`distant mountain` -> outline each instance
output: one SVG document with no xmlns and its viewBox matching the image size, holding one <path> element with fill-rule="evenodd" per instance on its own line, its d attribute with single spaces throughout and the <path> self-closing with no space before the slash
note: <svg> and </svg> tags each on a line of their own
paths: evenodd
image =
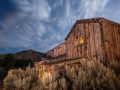
<svg viewBox="0 0 120 90">
<path fill-rule="evenodd" d="M 30 60 L 30 59 L 34 61 L 39 61 L 43 58 L 46 58 L 46 54 L 44 53 L 43 53 L 33 50 L 29 49 L 31 50 L 26 50 L 19 52 L 15 53 L 14 55 L 16 59 L 21 59 Z M 0 59 L 4 59 L 5 55 L 6 54 L 0 54 Z"/>
</svg>

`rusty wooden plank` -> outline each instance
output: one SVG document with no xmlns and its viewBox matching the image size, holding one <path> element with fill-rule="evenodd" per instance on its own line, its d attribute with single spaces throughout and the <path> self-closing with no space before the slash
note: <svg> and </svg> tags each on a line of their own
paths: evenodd
<svg viewBox="0 0 120 90">
<path fill-rule="evenodd" d="M 87 42 L 86 31 L 85 22 L 84 25 L 84 52 L 85 50 L 84 55 L 87 56 Z"/>
<path fill-rule="evenodd" d="M 85 34 L 84 27 L 85 26 L 81 23 L 80 25 L 79 23 L 79 28 L 80 36 Z M 85 54 L 84 46 L 85 45 L 81 46 L 80 51 L 80 56 L 84 56 Z M 80 44 L 80 41 L 77 42 Z M 82 52 L 82 53 L 81 54 L 81 52 Z"/>
<path fill-rule="evenodd" d="M 89 60 L 90 58 L 90 54 L 88 48 L 89 50 L 89 33 L 88 29 L 89 31 L 88 27 L 88 23 L 85 23 L 86 36 L 86 46 L 87 44 L 86 49 L 86 55 Z"/>
<path fill-rule="evenodd" d="M 74 35 L 72 34 L 72 57 L 74 57 Z M 72 32 L 73 33 L 73 32 Z"/>
<path fill-rule="evenodd" d="M 78 24 L 79 33 L 78 44 L 79 46 L 80 44 L 80 37 L 82 33 L 83 29 L 83 24 Z M 82 55 L 81 50 L 82 52 L 82 48 L 80 47 L 78 47 L 78 57 L 81 57 Z"/>
<path fill-rule="evenodd" d="M 109 34 L 110 42 L 109 41 L 110 46 L 111 49 L 108 50 L 111 52 L 111 59 L 112 61 L 114 57 L 113 58 L 113 54 L 112 51 L 113 52 L 112 39 L 112 31 L 111 33 L 112 29 L 110 22 L 108 25 L 110 26 L 108 26 L 109 28 L 109 32 L 110 36 Z"/>
<path fill-rule="evenodd" d="M 112 41 L 113 53 L 112 51 L 113 55 L 113 58 L 115 61 L 117 53 L 116 52 L 116 46 L 115 33 L 115 29 L 113 24 L 111 25 L 112 27 L 112 32 L 111 30 L 112 34 Z"/>
<path fill-rule="evenodd" d="M 75 39 L 73 35 L 73 57 L 75 57 Z"/>
<path fill-rule="evenodd" d="M 73 57 L 73 51 L 72 53 L 73 47 L 73 43 L 72 45 L 73 40 L 72 37 L 72 33 L 71 36 L 71 57 Z"/>
<path fill-rule="evenodd" d="M 80 36 L 80 29 L 79 24 L 77 25 L 78 29 L 78 44 L 79 46 Z M 80 47 L 77 47 L 78 57 L 80 57 Z"/>
<path fill-rule="evenodd" d="M 72 52 L 73 54 L 72 49 L 72 33 L 70 36 L 70 41 L 71 39 L 70 44 L 71 47 L 70 48 L 71 54 L 71 58 L 72 56 Z"/>
<path fill-rule="evenodd" d="M 69 35 L 69 49 L 68 47 L 69 51 L 69 56 L 71 59 L 71 37 Z"/>
<path fill-rule="evenodd" d="M 69 58 L 69 37 L 67 40 L 67 55 L 68 53 L 67 58 Z"/>
<path fill-rule="evenodd" d="M 102 21 L 99 22 L 100 28 L 101 40 L 102 53 L 103 57 L 102 63 L 103 61 L 104 63 L 107 59 L 107 53 L 105 45 L 105 41 L 104 34 L 106 32 L 104 32 L 106 28 L 105 27 Z"/>
<path fill-rule="evenodd" d="M 105 43 L 105 47 L 107 55 L 108 56 L 106 56 L 109 61 L 111 58 L 111 52 L 109 50 L 111 49 L 110 44 L 110 30 L 109 32 L 110 28 L 107 22 L 106 21 L 102 23 L 103 25 L 104 37 Z"/>
<path fill-rule="evenodd" d="M 120 45 L 119 47 L 120 43 L 120 35 L 119 30 L 120 32 L 120 25 L 117 30 L 117 35 L 118 45 L 119 57 L 120 60 Z"/>
<path fill-rule="evenodd" d="M 114 31 L 113 24 L 111 24 L 111 42 L 112 40 L 111 44 L 112 48 L 113 60 L 115 59 L 115 44 L 114 35 Z"/>
<path fill-rule="evenodd" d="M 69 41 L 69 52 L 70 50 L 69 54 L 70 59 L 71 57 L 71 43 Z M 70 38 L 69 39 L 70 41 Z"/>
<path fill-rule="evenodd" d="M 72 53 L 71 51 L 72 55 L 71 55 L 73 58 L 73 43 L 71 43 L 71 49 Z M 73 31 L 71 34 L 71 42 L 73 42 Z"/>
<path fill-rule="evenodd" d="M 118 33 L 118 29 L 119 29 L 117 25 L 114 25 L 115 38 L 116 46 L 115 45 L 116 49 L 116 58 L 115 56 L 116 60 L 118 60 L 120 56 L 120 52 L 119 47 L 120 49 L 119 38 L 120 40 L 119 36 L 120 36 Z"/>
<path fill-rule="evenodd" d="M 102 49 L 101 44 L 101 40 L 100 27 L 99 23 L 94 23 L 94 28 L 95 42 L 95 46 L 97 57 L 100 57 L 101 60 L 103 60 Z"/>
<path fill-rule="evenodd" d="M 114 25 L 114 34 L 115 46 L 115 60 L 119 59 L 118 58 L 119 52 L 117 48 L 118 48 L 117 43 L 117 41 L 116 38 L 117 40 L 116 35 L 117 28 L 116 30 L 116 25 Z"/>
<path fill-rule="evenodd" d="M 105 41 L 108 43 L 108 52 L 106 52 L 110 54 L 109 55 L 108 59 L 111 60 L 112 60 L 112 48 L 110 42 L 111 44 L 111 31 L 110 33 L 111 28 L 110 24 L 106 22 L 107 24 L 106 29 L 107 27 L 108 40 L 109 41 Z"/>
<path fill-rule="evenodd" d="M 90 40 L 91 48 L 90 46 L 91 52 L 91 58 L 92 58 L 96 55 L 95 48 L 94 35 L 94 24 L 93 23 L 89 23 L 89 28 L 90 36 Z"/>
<path fill-rule="evenodd" d="M 75 30 L 76 35 L 77 33 L 77 42 L 78 40 L 78 25 L 76 25 Z M 78 53 L 77 46 L 75 48 L 75 54 L 76 52 L 75 56 L 78 57 Z M 75 36 L 75 38 L 76 38 L 76 37 Z"/>
<path fill-rule="evenodd" d="M 82 25 L 78 24 L 79 33 L 79 37 L 80 37 L 81 31 L 81 26 Z M 78 47 L 78 52 L 80 58 L 81 55 L 81 49 L 82 48 Z M 79 43 L 79 42 L 78 41 L 78 43 Z"/>
<path fill-rule="evenodd" d="M 117 60 L 119 56 L 118 57 L 119 53 L 119 52 L 117 48 L 118 48 L 117 43 L 117 39 L 116 41 L 117 37 L 116 39 L 116 33 L 117 29 L 115 24 L 113 28 L 114 34 L 114 38 L 115 46 L 114 44 L 115 51 L 114 49 L 115 53 L 114 56 L 115 54 L 115 58 L 113 59 Z"/>
<path fill-rule="evenodd" d="M 119 31 L 116 32 L 118 32 L 117 37 L 118 35 L 118 45 L 120 45 L 120 29 L 120 25 L 118 29 Z M 120 58 L 120 46 L 119 47 L 119 60 Z"/>
<path fill-rule="evenodd" d="M 96 56 L 95 57 L 101 56 L 100 55 L 100 49 L 99 51 L 100 47 L 98 49 L 99 43 L 99 37 L 98 37 L 100 33 L 97 31 L 99 30 L 97 25 L 98 24 L 94 23 L 94 35 L 95 47 Z"/>
<path fill-rule="evenodd" d="M 70 47 L 71 49 L 70 42 L 70 36 L 69 38 L 69 49 L 68 47 L 69 53 L 69 57 L 70 59 L 70 54 L 71 52 Z"/>
<path fill-rule="evenodd" d="M 118 54 L 119 59 L 120 57 L 120 35 L 118 31 L 120 28 L 120 27 L 115 27 L 117 28 L 116 31 L 117 29 L 116 33 L 116 37 L 117 45 L 117 49 L 119 53 Z"/>
</svg>

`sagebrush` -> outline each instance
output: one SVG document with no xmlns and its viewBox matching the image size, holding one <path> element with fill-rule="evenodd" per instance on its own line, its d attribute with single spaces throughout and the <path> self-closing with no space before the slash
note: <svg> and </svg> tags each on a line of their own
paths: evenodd
<svg viewBox="0 0 120 90">
<path fill-rule="evenodd" d="M 33 68 L 27 67 L 26 70 L 19 69 L 11 70 L 9 71 L 7 76 L 4 80 L 4 89 L 7 90 L 45 90 L 120 90 L 120 77 L 119 73 L 120 67 L 120 63 L 116 61 L 112 61 L 107 64 L 106 66 L 101 63 L 99 59 L 96 59 L 89 61 L 85 59 L 82 59 L 78 61 L 82 64 L 80 66 L 78 65 L 71 66 L 69 65 L 65 65 L 65 72 L 61 73 L 60 73 L 57 71 L 50 73 L 44 71 L 43 68 L 39 69 L 38 69 L 34 67 Z"/>
</svg>

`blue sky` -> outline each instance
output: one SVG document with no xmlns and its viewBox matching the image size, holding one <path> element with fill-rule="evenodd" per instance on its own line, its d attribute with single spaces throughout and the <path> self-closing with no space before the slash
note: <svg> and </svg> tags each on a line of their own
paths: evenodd
<svg viewBox="0 0 120 90">
<path fill-rule="evenodd" d="M 103 17 L 116 22 L 120 24 L 120 0 L 0 0 L 0 53 L 15 53 L 22 50 L 32 49 L 37 51 L 44 52 L 49 51 L 47 50 L 51 49 L 57 45 L 61 44 L 69 31 L 76 20 L 81 20 L 79 19 L 98 17 Z"/>
</svg>

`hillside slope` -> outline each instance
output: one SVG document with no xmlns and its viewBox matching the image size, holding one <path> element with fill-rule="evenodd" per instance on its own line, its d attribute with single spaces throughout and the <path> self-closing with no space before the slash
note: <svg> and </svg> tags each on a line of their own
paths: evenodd
<svg viewBox="0 0 120 90">
<path fill-rule="evenodd" d="M 34 61 L 40 61 L 41 59 L 46 57 L 46 54 L 44 53 L 39 52 L 34 50 L 28 49 L 30 50 L 26 50 L 19 52 L 18 52 L 14 54 L 12 55 L 14 55 L 16 59 L 21 59 L 30 60 L 30 59 Z M 4 59 L 5 55 L 6 54 L 0 54 L 0 59 Z"/>
</svg>

